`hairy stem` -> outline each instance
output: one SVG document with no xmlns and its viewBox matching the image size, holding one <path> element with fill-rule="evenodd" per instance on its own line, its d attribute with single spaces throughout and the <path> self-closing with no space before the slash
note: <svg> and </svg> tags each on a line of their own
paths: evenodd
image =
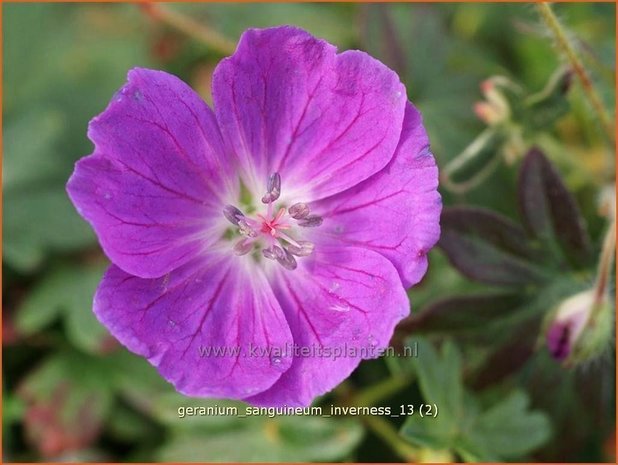
<svg viewBox="0 0 618 465">
<path fill-rule="evenodd" d="M 235 50 L 235 43 L 204 24 L 200 23 L 189 17 L 165 6 L 159 3 L 153 3 L 149 2 L 140 4 L 140 8 L 148 15 L 154 19 L 163 23 L 205 44 L 209 47 L 225 55 L 231 55 Z"/>
<path fill-rule="evenodd" d="M 610 142 L 615 145 L 614 125 L 610 116 L 606 110 L 583 64 L 563 27 L 548 3 L 538 3 L 537 8 L 543 20 L 555 38 L 557 46 L 565 55 L 573 70 L 577 75 L 586 96 L 600 121 L 604 131 Z"/>
<path fill-rule="evenodd" d="M 616 238 L 616 221 L 615 216 L 610 223 L 609 227 L 604 239 L 598 267 L 597 281 L 595 285 L 595 304 L 594 309 L 597 314 L 600 310 L 600 304 L 603 300 L 607 292 L 608 283 L 611 276 L 611 268 L 615 256 Z M 595 313 L 590 318 L 596 318 Z"/>
</svg>

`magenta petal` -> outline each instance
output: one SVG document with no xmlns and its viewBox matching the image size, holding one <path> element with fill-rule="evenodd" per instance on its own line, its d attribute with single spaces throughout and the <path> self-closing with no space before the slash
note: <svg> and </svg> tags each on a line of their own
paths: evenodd
<svg viewBox="0 0 618 465">
<path fill-rule="evenodd" d="M 291 27 L 278 27 L 264 30 L 249 30 L 243 34 L 235 54 L 218 65 L 213 78 L 213 93 L 217 118 L 226 141 L 238 156 L 251 183 L 261 188 L 270 173 L 279 172 L 282 177 L 282 193 L 301 189 L 307 200 L 316 199 L 337 193 L 358 183 L 384 167 L 391 158 L 399 140 L 406 99 L 406 92 L 397 75 L 381 63 L 361 51 L 348 51 L 337 55 L 335 46 L 315 38 L 303 30 Z"/>
<path fill-rule="evenodd" d="M 437 190 L 438 182 L 438 170 L 433 157 L 429 150 L 429 141 L 419 113 L 412 104 L 408 103 L 400 142 L 390 163 L 382 170 L 365 181 L 344 192 L 312 204 L 311 208 L 324 217 L 324 223 L 314 234 L 317 242 L 362 246 L 377 251 L 389 259 L 398 270 L 404 285 L 408 287 L 420 281 L 427 268 L 427 253 L 439 239 L 440 231 L 439 221 L 441 209 L 441 197 Z"/>
<path fill-rule="evenodd" d="M 160 278 L 143 279 L 130 276 L 115 266 L 110 267 L 97 291 L 94 302 L 94 310 L 98 318 L 122 344 L 132 351 L 147 358 L 178 391 L 186 395 L 235 398 L 242 398 L 269 388 L 291 364 L 291 358 L 285 351 L 291 343 L 290 331 L 280 307 L 261 273 L 250 273 L 227 258 L 209 256 L 187 264 Z"/>
<path fill-rule="evenodd" d="M 387 347 L 397 323 L 409 313 L 409 302 L 396 270 L 388 260 L 371 250 L 351 247 L 343 249 L 320 249 L 308 262 L 293 272 L 280 271 L 271 278 L 276 296 L 284 311 L 298 349 L 292 365 L 270 389 L 244 400 L 257 405 L 309 405 L 316 396 L 326 393 L 350 375 L 363 358 L 373 358 L 380 355 L 379 349 Z M 311 351 L 303 355 L 299 350 Z"/>
<path fill-rule="evenodd" d="M 79 161 L 67 186 L 69 195 L 81 215 L 92 224 L 106 253 L 115 264 L 129 273 L 146 278 L 160 276 L 185 263 L 208 246 L 217 236 L 208 232 L 213 215 L 219 215 L 223 202 L 221 193 L 234 189 L 230 179 L 231 167 L 224 157 L 223 143 L 213 113 L 194 91 L 176 77 L 160 71 L 133 69 L 128 76 L 128 83 L 120 90 L 104 112 L 90 122 L 89 136 L 96 146 L 94 154 Z"/>
</svg>

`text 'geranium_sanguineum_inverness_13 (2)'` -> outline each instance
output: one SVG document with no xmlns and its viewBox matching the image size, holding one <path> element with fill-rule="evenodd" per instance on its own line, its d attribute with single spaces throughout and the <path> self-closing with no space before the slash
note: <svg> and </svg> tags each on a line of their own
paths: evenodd
<svg viewBox="0 0 618 465">
<path fill-rule="evenodd" d="M 137 68 L 128 72 L 128 81 L 113 97 L 106 110 L 91 120 L 88 131 L 95 152 L 77 162 L 66 189 L 78 212 L 92 225 L 111 264 L 92 299 L 95 315 L 127 349 L 146 358 L 180 392 L 188 396 L 240 399 L 257 406 L 305 406 L 346 379 L 364 358 L 374 358 L 388 345 L 396 324 L 411 312 L 406 288 L 418 283 L 427 270 L 427 253 L 440 237 L 441 198 L 438 192 L 438 171 L 420 113 L 407 99 L 406 90 L 396 73 L 361 50 L 338 53 L 335 46 L 293 26 L 244 31 L 234 54 L 219 63 L 212 78 L 213 110 L 179 78 L 161 71 Z M 340 357 L 324 356 L 344 347 L 347 351 Z M 204 357 L 204 347 L 220 349 Z"/>
</svg>

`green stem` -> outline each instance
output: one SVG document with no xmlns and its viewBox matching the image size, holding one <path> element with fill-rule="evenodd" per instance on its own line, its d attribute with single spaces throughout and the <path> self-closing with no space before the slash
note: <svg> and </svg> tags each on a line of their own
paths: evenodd
<svg viewBox="0 0 618 465">
<path fill-rule="evenodd" d="M 401 390 L 407 387 L 412 381 L 412 376 L 408 375 L 402 375 L 391 377 L 385 380 L 356 393 L 351 392 L 351 388 L 347 385 L 345 387 L 346 394 L 352 394 L 346 404 L 357 407 L 363 407 L 372 406 L 390 397 Z M 365 415 L 360 417 L 364 424 L 406 462 L 415 462 L 419 455 L 418 449 L 407 442 L 400 436 L 398 430 L 387 421 L 378 416 Z"/>
<path fill-rule="evenodd" d="M 593 108 L 599 119 L 606 135 L 614 147 L 615 143 L 614 125 L 599 96 L 574 47 L 568 37 L 564 29 L 548 3 L 538 3 L 537 8 L 542 18 L 552 33 L 555 38 L 558 48 L 562 50 L 574 71 L 578 77 L 585 94 Z"/>
<path fill-rule="evenodd" d="M 375 405 L 383 400 L 388 398 L 406 387 L 411 383 L 412 379 L 411 375 L 402 375 L 388 378 L 386 380 L 373 385 L 359 392 L 353 396 L 352 403 L 356 406 L 370 406 Z"/>
<path fill-rule="evenodd" d="M 418 460 L 419 452 L 417 448 L 411 445 L 401 438 L 396 428 L 382 418 L 375 416 L 364 416 L 362 418 L 367 427 L 385 442 L 396 453 L 407 462 L 415 462 Z"/>
<path fill-rule="evenodd" d="M 224 55 L 230 55 L 234 53 L 235 49 L 235 43 L 214 30 L 199 22 L 159 3 L 149 2 L 147 3 L 139 4 L 143 11 L 154 19 L 160 21 L 197 40 L 216 50 Z"/>
</svg>

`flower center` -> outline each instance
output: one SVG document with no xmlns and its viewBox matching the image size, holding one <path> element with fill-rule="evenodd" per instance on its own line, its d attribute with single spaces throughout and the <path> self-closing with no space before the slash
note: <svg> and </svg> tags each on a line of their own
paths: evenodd
<svg viewBox="0 0 618 465">
<path fill-rule="evenodd" d="M 267 259 L 275 261 L 288 270 L 294 270 L 297 266 L 296 258 L 310 255 L 313 251 L 315 244 L 297 238 L 298 228 L 317 227 L 321 225 L 322 217 L 310 213 L 308 205 L 304 203 L 295 203 L 288 208 L 281 206 L 276 213 L 274 203 L 279 199 L 281 191 L 281 177 L 277 172 L 269 177 L 266 194 L 262 197 L 261 202 L 266 205 L 266 211 L 262 214 L 257 214 L 253 217 L 245 215 L 240 209 L 232 205 L 228 205 L 222 210 L 226 219 L 238 228 L 238 232 L 241 237 L 233 246 L 234 253 L 238 255 L 245 255 L 257 249 L 261 251 L 261 256 Z"/>
</svg>

